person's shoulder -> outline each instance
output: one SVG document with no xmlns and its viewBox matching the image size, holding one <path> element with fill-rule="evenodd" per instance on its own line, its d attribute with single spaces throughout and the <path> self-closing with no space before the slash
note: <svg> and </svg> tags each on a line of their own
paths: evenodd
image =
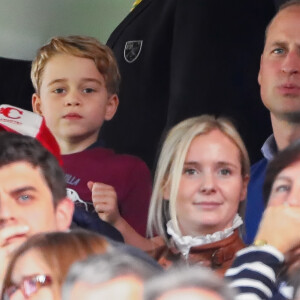
<svg viewBox="0 0 300 300">
<path fill-rule="evenodd" d="M 258 161 L 251 166 L 251 176 L 254 176 L 260 173 L 264 173 L 268 163 L 268 160 L 266 158 L 262 158 L 262 159 Z"/>
<path fill-rule="evenodd" d="M 265 158 L 263 158 L 253 164 L 251 166 L 251 170 L 255 170 L 255 169 L 263 167 L 267 165 L 268 164 L 268 160 Z"/>
</svg>

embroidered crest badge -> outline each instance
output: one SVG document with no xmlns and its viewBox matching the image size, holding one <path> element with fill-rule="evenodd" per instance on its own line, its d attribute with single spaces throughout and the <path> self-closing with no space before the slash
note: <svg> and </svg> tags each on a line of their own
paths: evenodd
<svg viewBox="0 0 300 300">
<path fill-rule="evenodd" d="M 127 41 L 125 45 L 124 52 L 124 59 L 127 61 L 125 62 L 131 63 L 135 61 L 137 59 L 141 52 L 143 41 L 141 40 L 137 40 L 135 41 Z"/>
</svg>

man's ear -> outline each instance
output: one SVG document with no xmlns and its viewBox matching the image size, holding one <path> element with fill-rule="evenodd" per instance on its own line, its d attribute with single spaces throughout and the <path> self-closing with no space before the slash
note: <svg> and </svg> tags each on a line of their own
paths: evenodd
<svg viewBox="0 0 300 300">
<path fill-rule="evenodd" d="M 34 112 L 42 116 L 43 115 L 42 113 L 41 104 L 41 100 L 39 96 L 35 93 L 32 96 L 32 106 L 33 112 Z"/>
<path fill-rule="evenodd" d="M 109 97 L 109 98 L 106 105 L 106 110 L 104 119 L 107 121 L 111 120 L 114 116 L 117 110 L 117 108 L 119 104 L 119 99 L 117 95 L 118 94 L 114 94 L 110 96 Z"/>
<path fill-rule="evenodd" d="M 258 75 L 258 82 L 260 86 L 261 84 L 261 71 L 263 56 L 263 55 L 262 53 L 260 60 L 260 67 Z"/>
<path fill-rule="evenodd" d="M 67 197 L 63 198 L 65 199 L 59 200 L 61 201 L 57 204 L 55 213 L 56 215 L 56 220 L 57 230 L 62 231 L 68 230 L 71 224 L 74 210 L 74 202 L 70 199 Z"/>
<path fill-rule="evenodd" d="M 241 195 L 241 201 L 244 201 L 246 199 L 247 195 L 247 189 L 250 177 L 249 175 L 245 175 L 243 179 L 243 185 Z"/>
</svg>

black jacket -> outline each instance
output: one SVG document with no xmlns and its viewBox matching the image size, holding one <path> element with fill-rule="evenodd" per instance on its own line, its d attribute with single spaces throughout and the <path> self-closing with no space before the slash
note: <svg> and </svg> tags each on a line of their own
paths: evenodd
<svg viewBox="0 0 300 300">
<path fill-rule="evenodd" d="M 120 94 L 120 105 L 116 116 L 102 128 L 104 139 L 116 150 L 141 156 L 151 167 L 162 132 L 185 118 L 206 113 L 220 115 L 226 115 L 234 118 L 250 152 L 252 160 L 258 159 L 261 145 L 271 130 L 269 114 L 261 102 L 257 78 L 261 53 L 263 49 L 264 31 L 267 24 L 276 11 L 273 0 L 143 0 L 121 23 L 111 35 L 107 43 L 113 50 L 119 63 L 122 79 Z"/>
</svg>

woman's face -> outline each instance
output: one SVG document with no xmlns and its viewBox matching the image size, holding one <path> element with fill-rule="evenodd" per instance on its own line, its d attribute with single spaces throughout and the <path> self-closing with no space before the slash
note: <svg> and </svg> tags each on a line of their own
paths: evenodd
<svg viewBox="0 0 300 300">
<path fill-rule="evenodd" d="M 286 203 L 291 206 L 300 206 L 300 184 L 299 180 L 300 176 L 300 161 L 297 161 L 284 169 L 278 174 L 273 183 L 269 199 L 269 203 L 272 205 L 280 205 Z"/>
<path fill-rule="evenodd" d="M 25 297 L 24 292 L 19 288 L 12 294 L 10 298 L 11 300 L 32 299 L 40 299 L 47 300 L 60 299 L 59 287 L 52 275 L 53 273 L 50 268 L 45 262 L 43 258 L 40 254 L 37 249 L 31 249 L 26 252 L 21 256 L 18 259 L 13 270 L 11 278 L 12 283 L 19 287 L 22 282 L 24 282 L 24 279 L 29 277 L 31 281 L 27 281 L 27 290 L 31 292 L 29 297 Z M 44 285 L 40 284 L 35 284 L 34 276 L 31 275 L 46 275 L 52 277 L 52 283 Z"/>
<path fill-rule="evenodd" d="M 233 142 L 219 130 L 214 130 L 208 133 L 200 135 L 194 138 L 188 150 L 185 160 L 179 186 L 176 207 L 178 221 L 180 229 L 183 235 L 192 235 L 192 236 L 209 234 L 220 231 L 232 226 L 233 220 L 238 210 L 239 204 L 245 198 L 248 178 L 243 178 L 241 174 L 241 167 L 239 150 Z"/>
</svg>

